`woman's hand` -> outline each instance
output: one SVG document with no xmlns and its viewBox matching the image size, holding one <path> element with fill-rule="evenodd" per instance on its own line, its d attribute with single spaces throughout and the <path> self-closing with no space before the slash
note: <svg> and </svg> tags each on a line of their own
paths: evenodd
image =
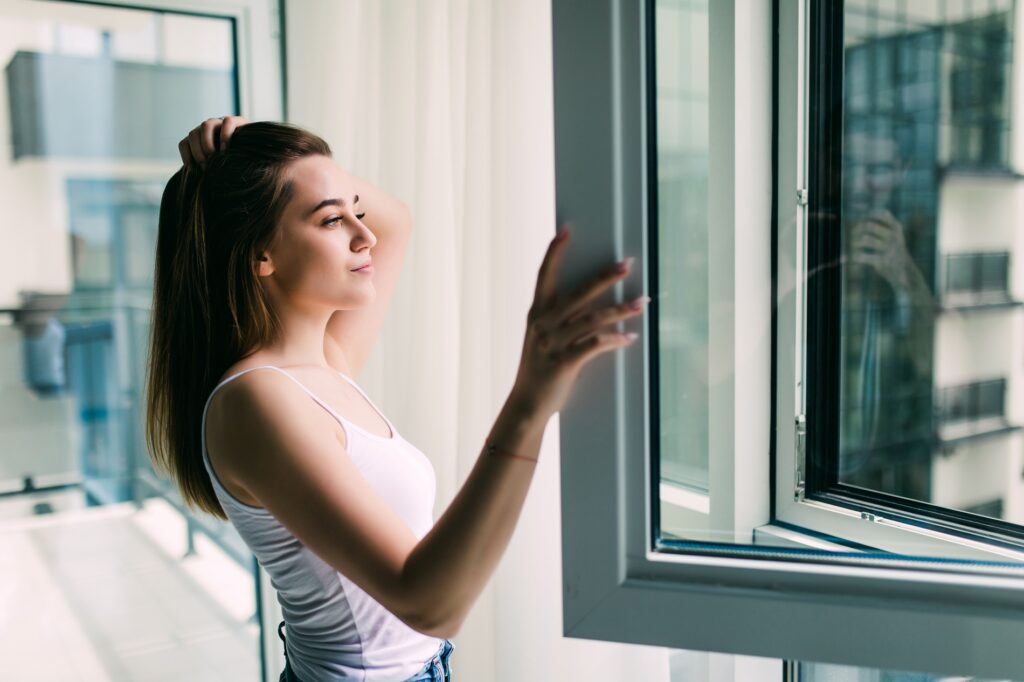
<svg viewBox="0 0 1024 682">
<path fill-rule="evenodd" d="M 867 265 L 873 268 L 897 290 L 905 288 L 909 269 L 917 268 L 906 246 L 903 226 L 888 210 L 882 210 L 853 225 L 851 234 L 849 254 L 849 262 Z"/>
<path fill-rule="evenodd" d="M 631 303 L 623 303 L 597 310 L 586 305 L 630 272 L 630 259 L 610 268 L 567 299 L 563 300 L 555 294 L 557 270 L 568 241 L 568 232 L 560 239 L 556 236 L 552 241 L 539 271 L 534 303 L 529 311 L 525 343 L 514 390 L 529 407 L 547 417 L 558 412 L 564 405 L 583 365 L 601 353 L 628 346 L 637 336 L 611 331 L 602 331 L 601 327 L 641 314 L 650 298 L 645 296 Z"/>
<path fill-rule="evenodd" d="M 204 168 L 207 159 L 216 150 L 223 151 L 235 129 L 249 122 L 245 117 L 235 116 L 228 116 L 221 118 L 211 118 L 204 121 L 179 142 L 179 151 L 184 165 L 189 166 L 195 162 Z"/>
</svg>

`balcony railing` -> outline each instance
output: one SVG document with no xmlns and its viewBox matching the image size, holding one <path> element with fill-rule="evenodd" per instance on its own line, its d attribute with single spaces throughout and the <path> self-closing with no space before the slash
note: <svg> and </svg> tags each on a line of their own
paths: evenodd
<svg viewBox="0 0 1024 682">
<path fill-rule="evenodd" d="M 1009 423 L 1006 416 L 1007 379 L 1003 378 L 939 388 L 937 395 L 938 436 L 941 445 L 948 446 L 968 440 L 1017 431 L 1020 427 Z"/>
</svg>

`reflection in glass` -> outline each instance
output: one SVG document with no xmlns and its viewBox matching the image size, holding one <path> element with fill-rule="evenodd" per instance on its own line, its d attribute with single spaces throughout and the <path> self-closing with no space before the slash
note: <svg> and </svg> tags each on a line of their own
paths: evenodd
<svg viewBox="0 0 1024 682">
<path fill-rule="evenodd" d="M 1016 43 L 1018 8 L 1010 1 L 880 3 L 873 0 L 849 0 L 843 4 L 841 195 L 839 450 L 828 454 L 842 485 L 946 508 L 1024 525 L 1024 364 L 1024 279 L 1019 225 L 1024 224 L 1024 148 L 1011 137 L 1023 112 L 1012 106 L 1023 51 Z M 652 0 L 655 189 L 657 329 L 659 496 L 657 537 L 663 550 L 685 549 L 677 541 L 759 545 L 871 556 L 882 562 L 901 556 L 1017 561 L 1010 551 L 987 553 L 895 528 L 877 532 L 867 514 L 859 532 L 821 504 L 805 515 L 807 504 L 784 520 L 814 529 L 771 522 L 775 509 L 754 509 L 747 501 L 786 474 L 767 482 L 733 469 L 734 453 L 709 450 L 709 302 L 726 296 L 709 288 L 709 2 L 697 0 Z M 824 94 L 808 93 L 817 106 Z"/>
<path fill-rule="evenodd" d="M 8 603 L 5 615 L 24 639 L 4 665 L 51 679 L 142 679 L 158 672 L 169 679 L 197 679 L 212 672 L 224 679 L 257 679 L 260 665 L 253 558 L 230 524 L 191 515 L 168 482 L 155 477 L 142 435 L 142 406 L 159 201 L 167 179 L 180 164 L 176 142 L 201 119 L 237 112 L 232 20 L 59 2 L 6 0 L 0 8 L 0 62 L 3 68 L 0 134 L 11 143 L 0 165 L 4 209 L 0 275 L 0 482 L 0 559 L 14 594 L 32 597 Z M 53 656 L 53 632 L 59 632 L 64 656 Z"/>
<path fill-rule="evenodd" d="M 849 0 L 845 5 L 843 144 L 843 240 L 840 462 L 839 482 L 962 510 L 997 512 L 1008 520 L 1022 523 L 1020 405 L 1021 307 L 1012 269 L 1019 260 L 1017 229 L 1024 221 L 1021 204 L 1013 199 L 1024 187 L 1011 171 L 1010 122 L 1021 113 L 1011 110 L 1015 6 L 1009 0 L 962 3 L 888 3 L 889 10 L 870 0 Z"/>
</svg>

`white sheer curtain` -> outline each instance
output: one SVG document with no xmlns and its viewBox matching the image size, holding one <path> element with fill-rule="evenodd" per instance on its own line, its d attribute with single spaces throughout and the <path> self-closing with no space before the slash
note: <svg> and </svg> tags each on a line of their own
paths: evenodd
<svg viewBox="0 0 1024 682">
<path fill-rule="evenodd" d="M 287 0 L 286 5 L 288 106 L 289 120 L 321 134 L 332 145 L 337 163 L 394 194 L 410 206 L 416 225 L 408 259 L 379 343 L 359 381 L 403 434 L 433 460 L 438 482 L 435 519 L 442 513 L 469 472 L 515 377 L 539 265 L 555 227 L 550 0 Z M 669 682 L 668 649 L 564 638 L 562 634 L 558 416 L 549 423 L 532 487 L 517 530 L 497 572 L 454 642 L 453 674 L 461 682 L 594 679 Z"/>
</svg>

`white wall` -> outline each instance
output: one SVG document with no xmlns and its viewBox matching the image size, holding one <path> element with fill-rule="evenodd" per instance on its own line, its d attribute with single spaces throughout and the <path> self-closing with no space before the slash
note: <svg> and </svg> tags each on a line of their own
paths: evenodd
<svg viewBox="0 0 1024 682">
<path fill-rule="evenodd" d="M 976 310 L 949 310 L 940 315 L 936 321 L 934 375 L 936 388 L 1002 377 L 1007 378 L 1006 417 L 1011 424 L 1024 424 L 1024 364 L 1021 359 L 1024 348 L 1024 309 L 1002 307 Z M 1010 296 L 1016 300 L 1024 299 L 1024 182 L 1010 178 L 955 176 L 947 178 L 940 188 L 938 242 L 941 269 L 944 255 L 954 253 L 1004 251 L 1010 253 Z M 1021 475 L 1024 441 L 1019 435 L 1002 435 L 955 446 L 948 455 L 935 457 L 932 475 L 932 501 L 940 505 L 961 508 L 1003 497 L 1005 520 L 1024 523 L 1024 505 L 1020 501 L 1024 491 Z M 1014 131 L 1023 122 L 1022 109 L 1015 110 Z M 944 281 L 940 273 L 940 292 Z"/>
<path fill-rule="evenodd" d="M 1004 503 L 1004 514 L 1008 520 L 1018 523 L 1023 521 L 1020 499 L 1023 491 L 1020 483 L 1021 473 L 1021 443 L 1023 436 L 1016 434 L 972 441 L 958 447 L 953 457 L 935 457 L 932 481 L 934 503 L 958 509 L 987 502 L 1002 496 Z"/>
</svg>

